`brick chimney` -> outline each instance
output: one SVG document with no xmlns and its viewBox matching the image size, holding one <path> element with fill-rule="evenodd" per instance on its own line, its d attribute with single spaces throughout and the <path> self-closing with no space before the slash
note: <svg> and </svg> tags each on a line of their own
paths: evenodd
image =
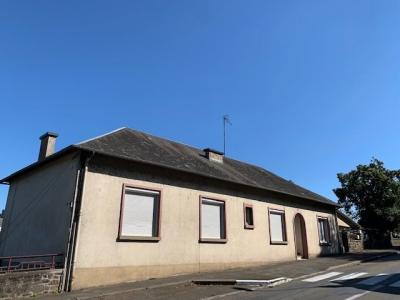
<svg viewBox="0 0 400 300">
<path fill-rule="evenodd" d="M 51 132 L 47 132 L 41 136 L 40 137 L 41 142 L 39 154 L 38 161 L 41 161 L 47 157 L 55 152 L 55 146 L 58 135 L 59 134 Z"/>
<path fill-rule="evenodd" d="M 223 152 L 218 151 L 210 148 L 203 149 L 204 153 L 205 151 L 206 159 L 207 157 L 210 161 L 214 161 L 219 163 L 223 163 L 223 159 L 224 155 Z"/>
</svg>

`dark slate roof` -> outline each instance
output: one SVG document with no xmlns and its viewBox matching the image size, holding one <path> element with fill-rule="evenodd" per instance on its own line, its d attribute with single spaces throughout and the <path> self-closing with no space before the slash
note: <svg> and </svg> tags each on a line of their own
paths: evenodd
<svg viewBox="0 0 400 300">
<path fill-rule="evenodd" d="M 278 176 L 260 167 L 249 164 L 225 157 L 223 163 L 214 162 L 207 159 L 204 151 L 196 148 L 140 132 L 127 128 L 123 128 L 107 134 L 72 146 L 77 148 L 111 156 L 159 166 L 192 173 L 208 177 L 239 184 L 282 193 L 327 204 L 337 206 L 336 203 L 324 197 L 312 192 Z"/>
</svg>

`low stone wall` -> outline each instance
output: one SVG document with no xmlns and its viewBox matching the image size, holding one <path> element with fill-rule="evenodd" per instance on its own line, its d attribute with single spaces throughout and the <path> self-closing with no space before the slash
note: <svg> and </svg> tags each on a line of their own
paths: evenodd
<svg viewBox="0 0 400 300">
<path fill-rule="evenodd" d="M 352 253 L 363 252 L 364 249 L 363 242 L 362 240 L 358 240 L 350 239 L 349 242 L 349 252 Z"/>
<path fill-rule="evenodd" d="M 391 243 L 392 247 L 396 248 L 400 248 L 400 239 L 391 239 Z"/>
<path fill-rule="evenodd" d="M 33 297 L 39 295 L 54 293 L 58 292 L 62 271 L 63 270 L 41 270 L 39 271 L 31 271 L 10 273 L 0 274 L 0 300 L 13 299 L 27 297 Z"/>
<path fill-rule="evenodd" d="M 342 238 L 344 238 L 343 243 L 344 243 L 345 251 L 348 252 L 352 253 L 363 252 L 364 248 L 363 235 L 361 231 L 359 230 L 351 230 L 349 231 L 344 231 L 342 234 Z"/>
</svg>

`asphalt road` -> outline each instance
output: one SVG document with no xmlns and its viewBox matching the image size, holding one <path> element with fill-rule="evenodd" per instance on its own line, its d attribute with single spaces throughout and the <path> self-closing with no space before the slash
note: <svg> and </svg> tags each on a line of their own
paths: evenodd
<svg viewBox="0 0 400 300">
<path fill-rule="evenodd" d="M 262 288 L 254 291 L 246 292 L 240 292 L 233 294 L 220 295 L 218 299 L 296 299 L 308 300 L 317 299 L 329 300 L 334 299 L 347 300 L 394 299 L 400 299 L 400 260 L 399 255 L 394 255 L 383 259 L 349 267 L 340 268 L 330 271 L 323 272 L 319 274 L 292 281 L 273 288 Z"/>
<path fill-rule="evenodd" d="M 99 288 L 95 293 L 90 289 L 86 294 L 83 290 L 79 294 L 69 293 L 42 297 L 43 300 L 63 300 L 83 299 L 104 300 L 173 300 L 179 299 L 186 300 L 214 300 L 221 299 L 225 300 L 252 299 L 292 299 L 311 300 L 315 299 L 322 300 L 338 299 L 342 300 L 395 299 L 400 300 L 400 255 L 393 255 L 377 260 L 346 267 L 337 268 L 330 271 L 323 271 L 317 274 L 306 276 L 300 279 L 296 279 L 272 288 L 258 288 L 252 291 L 243 291 L 232 285 L 198 285 L 191 283 L 187 279 L 166 284 L 166 282 L 158 281 L 159 287 L 156 283 L 148 286 L 137 286 L 128 285 L 123 288 L 119 286 Z M 311 260 L 301 264 L 297 263 L 285 264 L 269 268 L 267 279 L 284 276 L 298 276 L 334 265 L 330 259 L 328 264 L 322 260 Z M 250 268 L 243 274 L 243 270 L 231 270 L 223 275 L 227 278 L 234 278 L 236 272 L 242 272 L 236 275 L 244 279 L 263 279 L 262 274 L 266 274 L 265 270 L 261 272 L 252 272 Z M 346 262 L 339 258 L 337 263 L 342 264 Z M 146 284 L 153 281 L 145 281 Z M 288 267 L 292 268 L 290 273 Z"/>
</svg>

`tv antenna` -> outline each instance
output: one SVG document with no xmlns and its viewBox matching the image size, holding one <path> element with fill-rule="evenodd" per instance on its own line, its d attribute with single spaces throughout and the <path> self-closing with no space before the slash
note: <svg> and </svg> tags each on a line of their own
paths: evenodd
<svg viewBox="0 0 400 300">
<path fill-rule="evenodd" d="M 225 156 L 226 150 L 226 124 L 232 125 L 232 123 L 231 123 L 229 115 L 223 115 L 223 152 Z"/>
</svg>

